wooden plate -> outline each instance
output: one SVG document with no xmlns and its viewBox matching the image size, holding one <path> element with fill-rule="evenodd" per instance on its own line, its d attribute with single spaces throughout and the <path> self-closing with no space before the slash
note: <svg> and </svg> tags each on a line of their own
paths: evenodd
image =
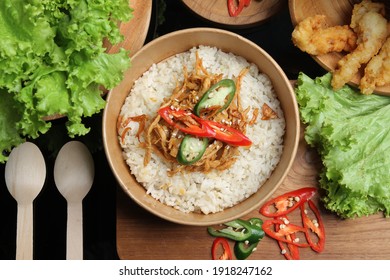
<svg viewBox="0 0 390 280">
<path fill-rule="evenodd" d="M 130 5 L 133 9 L 133 18 L 128 22 L 124 23 L 120 23 L 120 32 L 124 35 L 124 39 L 121 43 L 114 46 L 109 45 L 105 41 L 105 45 L 109 53 L 113 53 L 117 52 L 120 48 L 124 48 L 130 51 L 130 55 L 133 56 L 143 45 L 145 41 L 149 27 L 152 9 L 152 0 L 130 0 Z"/>
<path fill-rule="evenodd" d="M 129 22 L 123 23 L 119 23 L 120 32 L 124 35 L 124 40 L 120 43 L 114 46 L 110 44 L 106 41 L 103 42 L 103 46 L 107 47 L 107 53 L 114 53 L 118 52 L 120 48 L 124 48 L 130 51 L 130 56 L 134 55 L 143 45 L 145 41 L 149 27 L 151 17 L 152 7 L 152 0 L 130 0 L 130 7 L 133 8 L 133 18 Z M 58 119 L 64 117 L 64 115 L 58 114 L 45 117 L 45 120 L 48 121 Z"/>
<path fill-rule="evenodd" d="M 187 7 L 195 13 L 205 19 L 220 25 L 225 25 L 234 28 L 246 28 L 260 24 L 274 15 L 281 9 L 286 2 L 283 0 L 264 0 L 260 1 L 256 0 L 251 1 L 250 6 L 246 7 L 239 16 L 235 17 L 229 16 L 226 0 L 215 0 L 211 1 L 197 0 L 182 0 Z"/>
<path fill-rule="evenodd" d="M 353 0 L 334 1 L 322 0 L 315 1 L 307 0 L 289 0 L 289 7 L 292 23 L 295 25 L 306 18 L 318 14 L 326 15 L 328 26 L 349 24 L 351 19 L 353 4 L 359 1 Z M 330 53 L 323 55 L 313 56 L 314 60 L 322 66 L 326 71 L 331 71 L 335 70 L 338 61 L 342 58 L 343 54 L 339 53 Z M 357 73 L 349 83 L 351 85 L 357 87 L 363 75 L 363 67 L 360 72 Z M 375 93 L 390 96 L 390 85 L 379 87 L 376 88 Z"/>
</svg>

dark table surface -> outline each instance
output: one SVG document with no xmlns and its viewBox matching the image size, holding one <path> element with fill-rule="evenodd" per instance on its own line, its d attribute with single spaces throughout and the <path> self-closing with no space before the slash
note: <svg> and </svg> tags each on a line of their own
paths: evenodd
<svg viewBox="0 0 390 280">
<path fill-rule="evenodd" d="M 47 175 L 44 188 L 34 202 L 34 259 L 45 260 L 60 260 L 65 259 L 66 239 L 66 201 L 57 190 L 54 183 L 53 174 L 54 161 L 57 154 L 62 145 L 71 140 L 79 140 L 86 144 L 92 153 L 95 164 L 95 179 L 91 190 L 83 201 L 84 241 L 84 259 L 96 260 L 107 259 L 118 259 L 116 248 L 116 193 L 118 186 L 107 162 L 102 143 L 101 125 L 102 113 L 84 120 L 86 124 L 92 128 L 87 136 L 72 139 L 67 136 L 64 124 L 65 118 L 52 121 L 52 129 L 46 134 L 33 141 L 39 146 L 44 155 L 46 161 Z M 291 33 L 293 29 L 286 0 L 283 9 L 266 22 L 258 26 L 247 29 L 235 29 L 231 30 L 253 41 L 271 55 L 279 64 L 285 72 L 289 79 L 295 80 L 300 70 L 312 77 L 322 75 L 325 71 L 317 65 L 312 58 L 294 47 L 291 41 Z M 187 9 L 180 0 L 165 0 L 165 5 L 162 5 L 162 0 L 153 0 L 152 17 L 146 43 L 161 35 L 177 30 L 193 27 L 216 27 L 224 29 L 230 29 L 225 26 L 218 26 L 199 17 Z M 17 206 L 16 202 L 9 193 L 5 185 L 4 172 L 5 165 L 0 164 L 0 259 L 15 259 L 16 237 L 16 224 Z"/>
</svg>

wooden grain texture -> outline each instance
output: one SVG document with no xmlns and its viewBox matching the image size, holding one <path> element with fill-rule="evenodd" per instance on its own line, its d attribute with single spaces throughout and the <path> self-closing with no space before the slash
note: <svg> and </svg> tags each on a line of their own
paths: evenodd
<svg viewBox="0 0 390 280">
<path fill-rule="evenodd" d="M 247 7 L 236 17 L 231 17 L 228 12 L 227 4 L 227 0 L 215 0 L 211 1 L 197 0 L 182 0 L 185 5 L 196 14 L 207 20 L 217 24 L 229 26 L 233 28 L 246 28 L 260 24 L 267 20 L 278 12 L 287 2 L 286 0 L 273 0 L 251 1 L 251 4 Z"/>
<path fill-rule="evenodd" d="M 353 6 L 357 1 L 353 0 L 334 1 L 322 0 L 315 1 L 311 0 L 289 0 L 289 9 L 293 25 L 295 25 L 306 18 L 312 16 L 320 14 L 326 16 L 326 22 L 328 26 L 343 25 L 350 25 Z M 332 52 L 324 55 L 312 56 L 315 61 L 322 67 L 328 71 L 333 71 L 336 69 L 338 61 L 344 56 L 344 53 L 338 53 Z M 360 82 L 361 79 L 364 74 L 364 68 L 363 66 L 357 74 L 353 77 L 349 84 L 356 87 Z M 375 92 L 379 94 L 390 96 L 390 85 L 384 85 L 386 86 L 376 87 Z M 390 5 L 387 1 L 386 7 L 387 11 L 390 7 Z"/>
<path fill-rule="evenodd" d="M 165 259 L 193 259 L 197 260 L 204 259 L 211 259 L 211 245 L 214 237 L 209 236 L 205 227 L 185 226 L 171 223 L 155 217 L 139 207 L 124 194 L 122 190 L 118 190 L 117 199 L 117 248 L 120 259 L 152 259 L 156 260 Z M 345 220 L 339 218 L 334 214 L 327 211 L 318 205 L 325 223 L 326 237 L 325 249 L 320 255 L 308 248 L 300 249 L 301 259 L 311 260 L 328 259 L 336 260 L 346 259 L 353 260 L 362 259 L 366 260 L 375 259 L 390 259 L 390 220 L 385 218 L 380 214 L 367 217 Z M 288 191 L 307 186 L 317 186 L 318 174 L 322 166 L 317 153 L 313 149 L 308 147 L 301 135 L 298 152 L 296 158 L 287 178 L 274 194 L 273 197 Z M 260 243 L 257 250 L 248 259 L 255 259 L 280 260 L 284 259 L 276 242 L 266 236 Z M 256 210 L 242 218 L 259 217 L 264 218 Z M 320 204 L 317 197 L 316 202 Z"/>
<path fill-rule="evenodd" d="M 113 53 L 117 52 L 120 48 L 124 48 L 130 51 L 130 56 L 134 55 L 144 44 L 147 34 L 149 27 L 151 17 L 152 9 L 152 0 L 130 0 L 130 6 L 133 10 L 133 18 L 128 22 L 124 23 L 120 23 L 120 31 L 124 36 L 123 42 L 113 46 L 106 43 L 108 53 Z"/>
</svg>

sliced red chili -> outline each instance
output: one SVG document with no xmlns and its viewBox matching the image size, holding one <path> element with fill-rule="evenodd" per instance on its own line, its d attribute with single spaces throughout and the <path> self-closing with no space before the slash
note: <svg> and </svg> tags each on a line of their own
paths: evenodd
<svg viewBox="0 0 390 280">
<path fill-rule="evenodd" d="M 281 216 L 286 215 L 294 210 L 307 201 L 313 197 L 317 190 L 316 188 L 310 187 L 306 187 L 286 193 L 272 199 L 267 202 L 260 208 L 259 212 L 263 215 L 267 217 L 277 217 Z"/>
<path fill-rule="evenodd" d="M 314 251 L 319 252 L 319 253 L 323 251 L 325 243 L 325 231 L 323 222 L 320 214 L 319 211 L 315 205 L 310 199 L 308 202 L 309 207 L 314 214 L 316 219 L 312 220 L 311 220 L 306 212 L 305 205 L 303 204 L 299 207 L 301 207 L 301 215 L 304 227 L 306 228 L 306 233 L 305 231 L 306 239 L 307 239 L 310 246 Z M 310 230 L 313 232 L 317 235 L 318 240 L 316 243 L 313 239 L 309 231 Z"/>
<path fill-rule="evenodd" d="M 214 138 L 230 145 L 235 146 L 249 146 L 253 143 L 252 142 L 249 138 L 240 131 L 229 126 L 216 122 L 208 120 L 207 119 L 207 124 L 215 131 L 215 135 Z"/>
<path fill-rule="evenodd" d="M 215 137 L 215 131 L 202 119 L 191 113 L 184 110 L 178 110 L 169 106 L 165 106 L 167 107 L 160 108 L 158 112 L 159 114 L 168 124 L 177 128 L 181 131 L 185 133 L 200 137 Z"/>
<path fill-rule="evenodd" d="M 212 248 L 212 259 L 215 260 L 231 260 L 233 259 L 232 254 L 229 243 L 228 243 L 227 239 L 226 239 L 222 237 L 218 237 L 213 241 Z M 222 253 L 220 253 L 221 251 L 222 248 Z"/>
<path fill-rule="evenodd" d="M 238 0 L 238 5 L 235 4 L 236 0 L 228 0 L 228 7 L 229 15 L 233 17 L 235 17 L 239 15 L 242 12 L 243 8 L 249 6 L 251 0 Z"/>
<path fill-rule="evenodd" d="M 165 106 L 167 107 L 160 108 L 158 112 L 161 117 L 170 125 L 175 127 L 185 133 L 200 137 L 214 138 L 230 145 L 235 146 L 250 146 L 252 143 L 250 139 L 241 132 L 229 126 L 216 122 L 208 120 L 203 119 L 190 112 L 183 110 L 172 108 L 169 106 Z"/>
<path fill-rule="evenodd" d="M 282 253 L 287 260 L 299 260 L 300 258 L 299 251 L 299 247 L 293 244 L 289 243 L 287 243 L 277 240 L 277 241 Z M 296 235 L 297 234 L 294 233 L 286 235 L 286 240 L 294 242 L 292 241 L 296 240 Z M 280 224 L 276 224 L 275 227 L 275 231 L 279 231 L 280 227 Z M 287 216 L 283 216 L 283 219 L 287 219 L 288 220 Z M 285 246 L 286 244 L 287 246 L 287 247 Z"/>
<path fill-rule="evenodd" d="M 302 241 L 293 239 L 289 240 L 286 236 L 301 232 L 306 235 L 307 228 L 306 230 L 306 228 L 289 223 L 287 224 L 283 221 L 285 220 L 277 219 L 270 219 L 272 220 L 268 220 L 264 221 L 262 228 L 267 235 L 274 239 L 285 243 L 294 245 L 300 247 L 307 247 L 311 246 L 307 243 L 300 242 Z"/>
</svg>

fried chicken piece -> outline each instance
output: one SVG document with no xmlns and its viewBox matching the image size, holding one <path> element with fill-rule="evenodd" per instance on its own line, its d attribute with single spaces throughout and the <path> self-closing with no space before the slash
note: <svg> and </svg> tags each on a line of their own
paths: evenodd
<svg viewBox="0 0 390 280">
<path fill-rule="evenodd" d="M 353 29 L 357 28 L 358 24 L 362 17 L 364 15 L 368 12 L 375 12 L 380 14 L 385 17 L 385 5 L 382 3 L 371 2 L 370 0 L 364 0 L 358 4 L 355 4 L 353 10 L 350 26 Z"/>
<path fill-rule="evenodd" d="M 368 1 L 363 1 L 363 2 L 354 6 L 351 25 L 353 25 L 355 33 L 358 35 L 357 45 L 356 49 L 339 60 L 337 67 L 333 74 L 332 82 L 332 86 L 335 90 L 339 89 L 349 81 L 352 79 L 362 65 L 368 63 L 373 56 L 377 54 L 385 41 L 387 36 L 387 22 L 380 9 L 378 13 L 377 5 L 370 5 L 366 3 Z"/>
<path fill-rule="evenodd" d="M 361 80 L 359 88 L 363 94 L 370 94 L 374 91 L 376 86 L 383 86 L 386 84 L 390 83 L 390 36 L 386 41 L 377 55 L 373 57 L 367 65 L 365 69 L 364 75 Z"/>
<path fill-rule="evenodd" d="M 356 47 L 357 36 L 348 25 L 329 27 L 326 22 L 326 15 L 314 15 L 316 16 L 309 17 L 300 22 L 294 29 L 292 33 L 292 40 L 295 46 L 296 46 L 303 51 L 313 55 L 319 55 L 332 52 L 351 51 Z"/>
</svg>

